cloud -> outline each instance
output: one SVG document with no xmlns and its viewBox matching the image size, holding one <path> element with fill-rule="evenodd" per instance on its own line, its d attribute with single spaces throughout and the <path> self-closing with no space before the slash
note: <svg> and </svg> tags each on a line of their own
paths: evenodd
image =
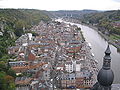
<svg viewBox="0 0 120 90">
<path fill-rule="evenodd" d="M 5 0 L 0 0 L 1 1 L 7 1 Z"/>
<path fill-rule="evenodd" d="M 120 0 L 114 0 L 112 1 L 119 2 L 120 2 Z"/>
<path fill-rule="evenodd" d="M 90 9 L 105 10 L 116 10 L 120 8 L 120 0 L 0 0 L 0 7 L 7 8 L 31 8 L 35 9 L 48 10 L 75 10 Z"/>
</svg>

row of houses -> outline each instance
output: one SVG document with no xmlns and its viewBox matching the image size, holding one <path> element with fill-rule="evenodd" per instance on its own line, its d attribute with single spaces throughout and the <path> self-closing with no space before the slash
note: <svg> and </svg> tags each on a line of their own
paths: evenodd
<svg viewBox="0 0 120 90">
<path fill-rule="evenodd" d="M 30 33 L 23 35 L 19 38 L 16 41 L 16 46 L 15 46 L 8 48 L 8 53 L 16 57 L 15 59 L 10 61 L 9 64 L 14 71 L 16 71 L 17 76 L 16 81 L 17 90 L 28 90 L 50 90 L 55 87 L 58 88 L 87 88 L 92 87 L 92 86 L 96 81 L 97 67 L 97 63 L 92 55 L 90 51 L 90 47 L 88 45 L 82 38 L 80 31 L 77 30 L 78 27 L 74 25 L 67 24 L 62 22 L 59 24 L 55 22 L 45 23 L 40 21 L 39 25 L 35 26 L 29 30 L 33 31 L 39 35 L 34 36 Z M 23 77 L 18 77 L 21 75 Z"/>
<path fill-rule="evenodd" d="M 56 68 L 60 70 L 60 72 L 58 76 L 58 80 L 56 80 L 56 86 L 58 86 L 60 88 L 78 88 L 89 88 L 93 86 L 96 81 L 96 76 L 98 71 L 97 67 L 97 63 L 92 54 L 90 51 L 91 47 L 90 49 L 89 45 L 82 39 L 81 34 L 80 32 L 76 30 L 77 26 L 73 25 L 73 26 L 69 24 L 64 25 L 66 26 L 62 26 L 61 32 L 59 32 L 60 37 L 59 38 L 58 42 L 59 44 L 57 56 L 57 63 L 60 63 L 56 65 Z M 61 23 L 61 25 L 63 24 L 65 23 Z"/>
</svg>

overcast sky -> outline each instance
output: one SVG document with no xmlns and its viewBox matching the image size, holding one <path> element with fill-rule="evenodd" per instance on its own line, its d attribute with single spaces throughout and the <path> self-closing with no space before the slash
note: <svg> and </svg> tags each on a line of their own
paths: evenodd
<svg viewBox="0 0 120 90">
<path fill-rule="evenodd" d="M 120 0 L 0 0 L 0 8 L 28 8 L 33 9 L 48 10 L 78 10 L 87 9 L 102 10 L 116 10 L 120 9 Z"/>
</svg>

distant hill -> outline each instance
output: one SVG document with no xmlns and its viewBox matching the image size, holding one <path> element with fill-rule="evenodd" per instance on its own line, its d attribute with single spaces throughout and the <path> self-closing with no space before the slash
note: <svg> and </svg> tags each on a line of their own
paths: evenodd
<svg viewBox="0 0 120 90">
<path fill-rule="evenodd" d="M 90 21 L 92 23 L 97 23 L 102 19 L 106 19 L 110 21 L 116 21 L 120 20 L 120 15 L 119 17 L 120 13 L 120 10 L 111 10 L 113 11 L 108 11 L 95 13 L 86 14 L 84 15 L 83 20 L 88 21 Z"/>
<path fill-rule="evenodd" d="M 80 18 L 85 14 L 93 13 L 100 12 L 96 10 L 92 10 L 86 9 L 84 10 L 65 10 L 55 11 L 51 11 L 52 14 L 57 17 L 69 17 Z"/>
<path fill-rule="evenodd" d="M 85 14 L 81 20 L 84 24 L 85 23 L 96 25 L 99 29 L 101 31 L 104 33 L 107 31 L 109 34 L 115 34 L 120 35 L 120 10 L 114 10 L 110 11 L 100 12 L 97 13 Z"/>
</svg>

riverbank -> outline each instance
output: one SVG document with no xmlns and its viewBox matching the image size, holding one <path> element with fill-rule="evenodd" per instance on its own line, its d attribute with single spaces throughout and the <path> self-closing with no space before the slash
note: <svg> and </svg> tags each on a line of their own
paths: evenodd
<svg viewBox="0 0 120 90">
<path fill-rule="evenodd" d="M 97 27 L 90 24 L 85 24 L 80 22 L 78 23 L 78 20 L 76 23 L 76 20 L 72 19 L 73 20 L 68 19 L 70 20 L 66 19 L 65 20 L 65 21 L 75 23 L 77 24 L 81 24 L 89 27 L 97 31 L 109 44 L 111 44 L 116 47 L 118 52 L 120 52 L 120 46 L 119 45 L 114 42 L 116 41 L 114 41 L 108 36 L 99 31 Z"/>
<path fill-rule="evenodd" d="M 91 27 L 86 25 L 86 26 L 81 24 L 80 22 L 80 24 L 73 22 L 66 21 L 69 23 L 73 25 L 78 25 L 76 26 L 81 27 L 81 31 L 83 32 L 83 35 L 87 43 L 88 41 L 91 45 L 91 52 L 94 53 L 94 57 L 96 61 L 97 59 L 98 63 L 98 68 L 100 69 L 103 64 L 102 59 L 103 61 L 104 53 L 104 52 L 108 44 L 107 43 L 107 42 L 102 35 L 100 35 L 96 29 L 97 29 L 97 28 L 93 26 Z M 111 66 L 115 76 L 114 81 L 115 84 L 120 83 L 120 77 L 119 73 L 120 71 L 119 67 L 120 69 L 119 65 L 120 61 L 119 58 L 120 60 L 120 54 L 117 50 L 116 47 L 114 47 L 111 43 L 110 47 L 111 51 L 111 55 L 112 61 Z"/>
<path fill-rule="evenodd" d="M 119 45 L 114 42 L 116 41 L 111 40 L 111 38 L 99 31 L 97 27 L 94 26 L 89 24 L 90 25 L 82 23 L 81 24 L 89 27 L 97 31 L 109 44 L 111 44 L 116 47 L 118 52 L 120 52 L 120 46 Z"/>
</svg>

